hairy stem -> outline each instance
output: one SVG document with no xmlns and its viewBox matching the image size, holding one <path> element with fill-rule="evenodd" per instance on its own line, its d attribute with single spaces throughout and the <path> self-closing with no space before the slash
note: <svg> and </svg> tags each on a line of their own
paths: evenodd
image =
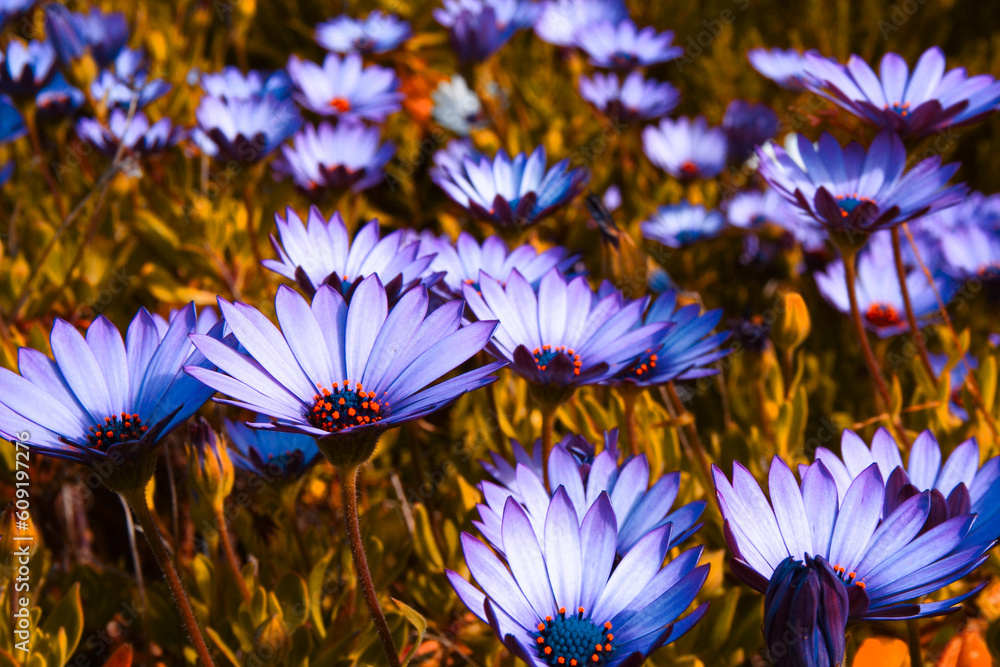
<svg viewBox="0 0 1000 667">
<path fill-rule="evenodd" d="M 247 605 L 250 605 L 252 601 L 252 595 L 242 574 L 240 565 L 230 538 L 222 505 L 218 504 L 214 509 L 216 521 L 219 529 L 221 542 L 228 566 L 236 582 L 242 597 Z"/>
<path fill-rule="evenodd" d="M 549 486 L 548 475 L 548 460 L 553 447 L 553 433 L 557 409 L 557 405 L 546 405 L 542 407 L 542 450 L 543 478 L 547 490 Z"/>
<path fill-rule="evenodd" d="M 923 336 L 918 327 L 918 323 L 914 312 L 907 282 L 907 275 L 903 260 L 899 227 L 892 227 L 891 234 L 893 251 L 896 269 L 898 276 L 905 309 L 912 339 L 917 348 L 922 363 L 926 371 L 932 380 L 936 382 L 936 375 L 933 369 Z"/>
</svg>

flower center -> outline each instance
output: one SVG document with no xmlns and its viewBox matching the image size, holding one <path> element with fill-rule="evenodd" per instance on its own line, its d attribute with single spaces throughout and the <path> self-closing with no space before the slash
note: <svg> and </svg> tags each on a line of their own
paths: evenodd
<svg viewBox="0 0 1000 667">
<path fill-rule="evenodd" d="M 622 50 L 612 53 L 611 60 L 616 67 L 630 67 L 638 60 L 634 54 Z"/>
<path fill-rule="evenodd" d="M 639 377 L 652 371 L 656 366 L 658 358 L 658 354 L 651 354 L 651 349 L 647 349 L 645 354 L 638 359 L 635 366 L 634 366 L 629 370 L 629 374 Z"/>
<path fill-rule="evenodd" d="M 315 404 L 307 417 L 309 422 L 315 427 L 332 433 L 347 428 L 379 421 L 387 405 L 379 402 L 376 398 L 375 392 L 365 392 L 360 382 L 353 387 L 345 380 L 342 387 L 334 382 L 331 390 L 318 385 L 320 392 L 314 396 Z"/>
<path fill-rule="evenodd" d="M 584 608 L 580 607 L 576 616 L 566 617 L 566 608 L 560 608 L 557 617 L 547 616 L 545 621 L 537 624 L 537 632 L 533 633 L 536 642 L 535 647 L 541 660 L 553 667 L 564 666 L 573 667 L 587 665 L 603 665 L 609 662 L 614 654 L 616 648 L 611 644 L 614 638 L 611 632 L 611 623 L 607 622 L 600 626 L 596 625 L 592 620 L 584 617 Z"/>
<path fill-rule="evenodd" d="M 564 346 L 553 347 L 550 345 L 545 345 L 540 348 L 535 348 L 533 354 L 535 362 L 539 370 L 544 371 L 549 364 L 559 355 L 561 354 L 569 359 L 573 362 L 574 370 L 574 375 L 579 375 L 582 364 L 579 355 L 575 353 L 572 349 L 568 349 Z"/>
<path fill-rule="evenodd" d="M 354 46 L 358 51 L 365 52 L 372 50 L 374 46 L 374 40 L 367 36 L 360 36 L 354 40 Z"/>
<path fill-rule="evenodd" d="M 866 588 L 866 584 L 862 580 L 858 580 L 856 572 L 847 572 L 845 567 L 838 564 L 833 566 L 834 571 L 835 571 L 840 579 L 848 586 L 855 585 L 862 589 Z"/>
<path fill-rule="evenodd" d="M 897 114 L 903 117 L 907 117 L 910 112 L 909 110 L 910 104 L 909 102 L 901 103 L 898 102 L 891 105 L 886 104 L 883 109 L 890 109 Z"/>
<path fill-rule="evenodd" d="M 701 236 L 699 232 L 692 230 L 685 230 L 677 233 L 675 237 L 680 244 L 687 244 L 698 240 Z"/>
<path fill-rule="evenodd" d="M 838 195 L 836 198 L 841 209 L 841 216 L 846 217 L 860 205 L 863 203 L 874 203 L 874 200 L 854 193 L 850 195 Z"/>
<path fill-rule="evenodd" d="M 119 443 L 139 440 L 148 429 L 143 423 L 138 414 L 129 415 L 123 412 L 118 416 L 105 417 L 104 424 L 90 427 L 91 434 L 87 436 L 91 446 L 100 451 L 105 451 L 109 446 Z"/>
<path fill-rule="evenodd" d="M 752 217 L 751 222 L 752 226 L 758 227 L 765 225 L 768 221 L 767 217 L 761 214 L 758 214 Z"/>
<path fill-rule="evenodd" d="M 336 109 L 341 113 L 345 113 L 351 110 L 351 104 L 346 98 L 338 97 L 332 99 L 328 105 Z"/>
<path fill-rule="evenodd" d="M 902 322 L 899 312 L 891 305 L 884 303 L 873 303 L 869 307 L 865 314 L 865 318 L 872 324 L 877 327 L 886 327 L 898 325 Z"/>
<path fill-rule="evenodd" d="M 691 161 L 685 161 L 680 167 L 681 172 L 688 177 L 692 177 L 698 174 L 699 170 L 697 165 Z"/>
</svg>

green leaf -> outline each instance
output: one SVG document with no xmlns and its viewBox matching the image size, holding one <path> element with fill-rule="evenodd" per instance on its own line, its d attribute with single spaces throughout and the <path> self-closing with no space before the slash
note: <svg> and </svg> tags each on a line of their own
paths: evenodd
<svg viewBox="0 0 1000 667">
<path fill-rule="evenodd" d="M 417 637 L 411 650 L 407 652 L 402 661 L 402 667 L 405 667 L 416 653 L 420 646 L 425 635 L 427 627 L 427 621 L 421 614 L 411 607 L 395 598 L 391 598 L 395 604 L 399 607 L 402 614 L 407 620 L 417 631 Z"/>
<path fill-rule="evenodd" d="M 314 565 L 308 577 L 309 605 L 313 623 L 321 638 L 326 638 L 326 628 L 322 616 L 322 600 L 325 593 L 326 577 L 330 562 L 335 554 L 331 549 L 323 558 Z"/>
<path fill-rule="evenodd" d="M 414 537 L 414 549 L 417 555 L 430 571 L 440 573 L 444 571 L 445 564 L 433 534 L 429 517 L 426 507 L 419 502 L 413 506 L 415 528 Z"/>
<path fill-rule="evenodd" d="M 205 627 L 204 630 L 210 640 L 215 646 L 229 662 L 234 667 L 241 667 L 240 663 L 234 652 L 228 647 L 215 630 L 210 627 Z"/>
<path fill-rule="evenodd" d="M 304 623 L 309 616 L 310 601 L 310 594 L 305 580 L 294 572 L 287 572 L 279 581 L 274 591 L 280 605 L 284 619 L 291 631 Z"/>
<path fill-rule="evenodd" d="M 0 667 L 20 667 L 20 664 L 8 653 L 4 650 L 0 648 Z"/>
<path fill-rule="evenodd" d="M 61 629 L 65 632 L 66 652 L 63 656 L 64 659 L 74 652 L 82 636 L 83 624 L 83 610 L 80 597 L 80 583 L 75 583 L 55 608 L 47 617 L 41 629 L 44 634 L 56 637 Z"/>
</svg>

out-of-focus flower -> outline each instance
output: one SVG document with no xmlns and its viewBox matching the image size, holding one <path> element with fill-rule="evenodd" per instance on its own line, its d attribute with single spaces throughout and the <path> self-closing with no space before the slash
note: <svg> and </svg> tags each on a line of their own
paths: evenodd
<svg viewBox="0 0 1000 667">
<path fill-rule="evenodd" d="M 646 27 L 640 30 L 630 18 L 615 22 L 605 20 L 588 24 L 578 30 L 575 37 L 575 45 L 587 54 L 592 65 L 620 70 L 629 70 L 671 60 L 680 57 L 684 51 L 682 47 L 672 44 L 674 33 L 669 30 L 659 34 L 654 27 Z"/>
<path fill-rule="evenodd" d="M 912 221 L 908 226 L 915 235 L 926 235 L 935 240 L 941 240 L 956 231 L 969 226 L 974 226 L 990 230 L 1000 230 L 1000 193 L 985 195 L 977 190 L 969 193 L 956 205 L 936 211 Z"/>
<path fill-rule="evenodd" d="M 846 65 L 807 53 L 805 60 L 810 75 L 805 82 L 807 87 L 875 126 L 893 131 L 902 136 L 925 136 L 949 128 L 977 122 L 996 110 L 1000 101 L 1000 83 L 986 74 L 968 77 L 965 68 L 955 68 L 945 73 L 945 57 L 940 47 L 935 46 L 922 53 L 911 75 L 904 57 L 890 51 L 881 58 L 878 76 L 862 58 L 852 54 Z"/>
<path fill-rule="evenodd" d="M 900 288 L 892 250 L 887 232 L 872 237 L 867 248 L 860 253 L 857 262 L 857 288 L 858 305 L 865 327 L 883 338 L 909 331 L 904 302 Z M 845 268 L 842 260 L 838 259 L 827 267 L 826 271 L 815 275 L 817 287 L 826 300 L 843 313 L 850 314 L 850 304 L 845 279 Z M 923 271 L 917 267 L 907 274 L 907 285 L 913 309 L 918 321 L 937 312 L 938 307 L 937 298 Z M 941 275 L 934 280 L 937 291 L 945 301 L 949 300 L 960 285 L 955 281 Z"/>
<path fill-rule="evenodd" d="M 0 28 L 4 27 L 9 23 L 18 17 L 28 12 L 36 4 L 37 0 L 0 0 Z"/>
<path fill-rule="evenodd" d="M 243 423 L 226 419 L 225 426 L 232 445 L 232 459 L 234 464 L 241 469 L 266 477 L 276 477 L 284 479 L 297 479 L 320 458 L 320 454 L 315 439 L 307 435 L 252 429 Z M 266 415 L 257 415 L 255 421 L 262 422 L 267 420 Z"/>
<path fill-rule="evenodd" d="M 323 284 L 331 285 L 345 298 L 350 299 L 363 278 L 377 273 L 383 285 L 382 289 L 392 301 L 423 279 L 431 286 L 441 275 L 428 275 L 428 268 L 435 257 L 431 254 L 421 254 L 420 242 L 408 238 L 405 230 L 397 230 L 381 238 L 379 223 L 373 219 L 360 230 L 352 242 L 340 213 L 336 211 L 327 221 L 316 206 L 312 206 L 305 224 L 292 208 L 287 208 L 285 218 L 275 213 L 280 241 L 271 234 L 271 242 L 280 260 L 262 260 L 265 267 L 297 283 L 305 291 L 312 295 Z"/>
<path fill-rule="evenodd" d="M 778 116 L 767 104 L 749 102 L 735 98 L 727 106 L 722 123 L 722 128 L 726 134 L 728 150 L 728 158 L 731 163 L 742 163 L 752 156 L 756 147 L 771 139 L 778 130 Z"/>
<path fill-rule="evenodd" d="M 780 348 L 787 351 L 793 351 L 802 345 L 808 337 L 811 331 L 811 319 L 807 305 L 801 294 L 794 292 L 789 292 L 784 295 L 784 306 L 783 310 L 777 319 L 773 328 L 772 337 L 776 345 Z"/>
<path fill-rule="evenodd" d="M 56 73 L 56 52 L 48 42 L 31 40 L 28 44 L 14 38 L 8 44 L 5 52 L 0 55 L 0 92 L 16 97 L 33 97 L 52 80 Z"/>
<path fill-rule="evenodd" d="M 556 268 L 551 270 L 541 279 L 537 293 L 515 268 L 504 286 L 482 274 L 478 290 L 471 285 L 464 285 L 464 295 L 471 311 L 480 319 L 500 319 L 500 325 L 487 349 L 495 356 L 510 361 L 512 369 L 536 385 L 561 390 L 608 380 L 653 346 L 660 335 L 669 325 L 662 323 L 642 323 L 647 299 L 628 301 L 616 289 L 602 297 L 594 293 L 584 276 L 567 281 Z"/>
<path fill-rule="evenodd" d="M 665 525 L 646 534 L 619 562 L 614 551 L 620 528 L 609 495 L 602 493 L 580 523 L 566 489 L 560 487 L 544 510 L 542 537 L 538 537 L 524 508 L 513 498 L 508 498 L 502 512 L 501 539 L 506 557 L 502 562 L 485 544 L 464 532 L 461 539 L 469 572 L 485 593 L 452 570 L 445 571 L 457 594 L 474 614 L 489 625 L 510 651 L 527 664 L 537 667 L 640 665 L 651 652 L 685 634 L 707 612 L 707 602 L 681 618 L 707 578 L 709 565 L 697 566 L 702 547 L 693 548 L 662 566 L 670 545 L 671 525 Z"/>
<path fill-rule="evenodd" d="M 1000 233 L 970 224 L 970 220 L 965 220 L 966 226 L 954 230 L 941 238 L 940 244 L 946 272 L 962 280 L 978 276 L 985 280 L 994 280 L 1000 277 Z"/>
<path fill-rule="evenodd" d="M 389 114 L 399 111 L 403 93 L 398 92 L 400 83 L 393 70 L 374 65 L 364 67 L 361 55 L 356 53 L 341 56 L 331 53 L 326 56 L 322 66 L 310 61 L 304 61 L 293 55 L 288 62 L 288 73 L 296 87 L 295 99 L 304 107 L 324 116 L 358 117 L 381 123 Z"/>
<path fill-rule="evenodd" d="M 453 294 L 460 297 L 465 284 L 479 290 L 480 275 L 485 274 L 502 285 L 506 283 L 512 271 L 516 269 L 532 287 L 536 288 L 544 275 L 554 267 L 564 272 L 571 268 L 580 255 L 570 255 L 566 248 L 557 246 L 541 252 L 531 245 L 525 244 L 510 250 L 499 236 L 490 236 L 480 244 L 474 237 L 462 231 L 454 245 L 447 239 L 435 237 L 421 237 L 421 254 L 435 254 L 428 270 L 443 272 L 442 284 Z"/>
<path fill-rule="evenodd" d="M 344 54 L 353 52 L 366 53 L 383 53 L 397 48 L 411 36 L 410 24 L 393 14 L 387 14 L 378 9 L 369 13 L 365 19 L 357 19 L 343 15 L 318 24 L 315 31 L 315 38 L 318 44 L 329 51 Z"/>
<path fill-rule="evenodd" d="M 67 64 L 80 57 L 86 52 L 89 45 L 86 34 L 86 20 L 84 15 L 72 12 L 64 4 L 57 2 L 44 3 L 45 35 L 54 48 L 61 62 Z"/>
<path fill-rule="evenodd" d="M 755 190 L 747 190 L 739 192 L 725 205 L 727 220 L 730 225 L 744 229 L 751 229 L 760 228 L 768 224 L 781 224 L 780 221 L 788 217 L 790 208 L 786 201 L 772 189 L 769 188 L 763 191 Z"/>
<path fill-rule="evenodd" d="M 200 86 L 208 95 L 227 100 L 248 100 L 259 96 L 271 95 L 279 99 L 285 99 L 291 95 L 293 84 L 284 70 L 278 70 L 268 74 L 253 70 L 244 74 L 238 67 L 228 66 L 217 72 L 205 73 L 200 76 Z"/>
<path fill-rule="evenodd" d="M 504 364 L 492 363 L 446 380 L 438 380 L 481 350 L 498 324 L 493 320 L 461 326 L 462 301 L 451 302 L 428 314 L 428 293 L 421 285 L 404 294 L 390 311 L 379 277 L 373 275 L 362 280 L 349 305 L 338 291 L 327 285 L 319 287 L 311 303 L 286 286 L 279 286 L 274 306 L 281 331 L 259 311 L 247 304 L 219 301 L 223 316 L 246 353 L 235 351 L 207 336 L 192 335 L 193 343 L 220 368 L 216 371 L 189 366 L 184 369 L 198 380 L 230 397 L 217 400 L 263 413 L 270 421 L 247 424 L 254 428 L 313 436 L 324 455 L 335 465 L 358 465 L 369 458 L 381 433 L 391 427 L 432 413 L 465 393 L 495 381 L 491 374 Z"/>
<path fill-rule="evenodd" d="M 713 237 L 725 227 L 725 218 L 719 211 L 708 210 L 700 204 L 694 205 L 686 202 L 660 207 L 652 217 L 641 224 L 640 228 L 643 236 L 672 248 L 678 248 L 691 243 Z"/>
<path fill-rule="evenodd" d="M 83 34 L 92 56 L 99 67 L 106 67 L 112 64 L 127 44 L 129 37 L 129 28 L 124 12 L 104 12 L 96 8 L 92 8 L 89 14 L 82 16 Z"/>
<path fill-rule="evenodd" d="M 43 117 L 52 118 L 71 115 L 81 107 L 86 100 L 84 93 L 68 83 L 61 72 L 57 72 L 51 82 L 37 94 L 35 100 L 38 111 Z"/>
<path fill-rule="evenodd" d="M 450 42 L 459 60 L 463 62 L 477 62 L 485 60 L 498 50 L 518 31 L 532 26 L 542 6 L 530 0 L 444 0 L 443 8 L 434 9 L 433 14 L 439 24 L 449 29 Z"/>
<path fill-rule="evenodd" d="M 968 413 L 963 404 L 962 388 L 970 371 L 978 368 L 978 360 L 971 355 L 967 355 L 949 368 L 949 381 L 951 390 L 949 406 L 951 413 L 963 421 L 968 420 Z M 950 358 L 945 354 L 929 354 L 932 368 L 936 376 L 940 377 L 948 368 Z"/>
<path fill-rule="evenodd" d="M 714 375 L 720 371 L 711 364 L 730 353 L 729 349 L 718 349 L 730 336 L 729 332 L 711 334 L 722 318 L 723 309 L 716 309 L 702 314 L 698 305 L 692 304 L 677 308 L 677 291 L 667 289 L 653 301 L 645 315 L 644 324 L 665 323 L 670 326 L 655 337 L 651 346 L 606 383 L 615 385 L 654 386 L 676 380 L 689 380 Z"/>
<path fill-rule="evenodd" d="M 218 159 L 231 160 L 243 163 L 252 163 L 262 160 L 276 149 L 300 127 L 302 120 L 298 110 L 290 99 L 280 100 L 271 95 L 243 100 L 236 99 L 226 100 L 209 96 L 203 97 L 196 111 L 197 127 L 191 136 L 203 152 Z"/>
<path fill-rule="evenodd" d="M 103 100 L 107 106 L 129 107 L 135 97 L 137 108 L 141 109 L 169 92 L 173 86 L 162 79 L 154 79 L 150 80 L 144 54 L 141 50 L 135 50 L 125 47 L 114 60 L 113 68 L 103 70 L 91 84 L 90 93 L 95 100 Z"/>
<path fill-rule="evenodd" d="M 645 80 L 641 72 L 635 71 L 627 76 L 620 85 L 616 73 L 595 73 L 592 78 L 581 76 L 578 82 L 579 90 L 582 97 L 593 105 L 607 117 L 627 123 L 660 118 L 671 112 L 680 103 L 680 93 L 673 85 L 667 82 L 660 83 L 654 80 Z"/>
<path fill-rule="evenodd" d="M 433 157 L 433 166 L 438 169 L 452 171 L 460 171 L 463 169 L 464 159 L 469 158 L 476 162 L 485 157 L 483 154 L 476 150 L 468 138 L 451 140 L 445 145 L 444 149 L 436 151 Z"/>
<path fill-rule="evenodd" d="M 383 179 L 382 169 L 395 152 L 395 146 L 390 140 L 380 145 L 381 132 L 379 128 L 367 126 L 358 118 L 345 118 L 333 126 L 325 122 L 316 127 L 309 123 L 293 137 L 293 144 L 281 145 L 282 155 L 273 165 L 276 172 L 290 176 L 299 187 L 308 192 L 332 188 L 349 188 L 356 193 L 373 186 Z"/>
<path fill-rule="evenodd" d="M 644 152 L 652 162 L 675 178 L 686 180 L 697 178 L 711 178 L 719 174 L 725 166 L 728 152 L 726 133 L 722 128 L 709 127 L 704 117 L 699 116 L 693 120 L 683 117 L 676 119 L 664 118 L 658 126 L 652 125 L 644 128 L 642 136 Z"/>
<path fill-rule="evenodd" d="M 434 104 L 433 111 L 433 119 L 444 127 L 462 136 L 468 135 L 471 130 L 481 127 L 486 123 L 481 103 L 476 93 L 469 88 L 464 78 L 458 74 L 454 74 L 450 81 L 442 82 L 432 94 Z"/>
<path fill-rule="evenodd" d="M 871 233 L 959 203 L 968 189 L 963 185 L 945 186 L 958 167 L 958 163 L 942 166 L 940 157 L 927 157 L 906 172 L 907 154 L 903 143 L 895 133 L 887 131 L 878 134 L 867 151 L 854 141 L 843 148 L 831 135 L 824 133 L 816 146 L 800 135 L 797 140 L 798 156 L 793 156 L 779 146 L 769 145 L 770 150 L 758 149 L 761 176 L 787 200 L 798 207 L 833 234 L 836 241 L 856 246 Z"/>
<path fill-rule="evenodd" d="M 593 23 L 604 22 L 617 23 L 628 18 L 628 10 L 623 0 L 545 0 L 540 13 L 534 25 L 535 34 L 544 41 L 558 46 L 569 47 L 575 45 L 577 32 L 582 28 Z"/>
<path fill-rule="evenodd" d="M 184 128 L 174 125 L 170 119 L 165 117 L 151 124 L 144 113 L 137 111 L 129 124 L 127 112 L 117 108 L 112 110 L 106 126 L 95 119 L 85 117 L 78 120 L 76 126 L 77 133 L 81 138 L 95 146 L 103 154 L 111 156 L 115 154 L 122 143 L 127 149 L 145 156 L 161 152 L 174 145 L 184 138 L 187 133 Z"/>
<path fill-rule="evenodd" d="M 759 73 L 775 82 L 782 87 L 791 90 L 805 90 L 806 82 L 811 75 L 806 63 L 805 54 L 795 49 L 763 48 L 755 48 L 747 51 L 747 58 L 750 63 Z M 806 53 L 819 57 L 818 52 L 811 50 Z"/>
<path fill-rule="evenodd" d="M 522 226 L 537 222 L 578 195 L 590 176 L 585 169 L 569 169 L 569 159 L 564 159 L 546 171 L 546 150 L 540 145 L 529 156 L 521 152 L 511 160 L 503 149 L 491 160 L 485 157 L 465 157 L 458 168 L 453 163 L 439 162 L 431 170 L 432 179 L 457 203 L 463 206 L 474 216 L 501 226 Z"/>
<path fill-rule="evenodd" d="M 24 118 L 9 96 L 5 95 L 0 95 L 0 144 L 5 143 L 9 143 L 27 135 L 27 128 Z"/>
</svg>

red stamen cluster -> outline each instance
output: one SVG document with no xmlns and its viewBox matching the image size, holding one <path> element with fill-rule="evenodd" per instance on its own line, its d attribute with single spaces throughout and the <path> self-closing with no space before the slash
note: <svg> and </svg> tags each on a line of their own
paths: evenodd
<svg viewBox="0 0 1000 667">
<path fill-rule="evenodd" d="M 539 370 L 544 371 L 547 367 L 557 355 L 562 354 L 566 356 L 573 362 L 574 370 L 574 375 L 580 375 L 580 370 L 582 366 L 582 362 L 579 355 L 571 349 L 568 349 L 564 346 L 559 346 L 554 348 L 550 345 L 544 345 L 540 348 L 533 349 L 533 356 L 536 364 Z"/>
<path fill-rule="evenodd" d="M 351 110 L 351 105 L 349 101 L 345 98 L 338 97 L 333 99 L 329 102 L 329 106 L 337 109 L 340 113 L 345 113 Z"/>
<path fill-rule="evenodd" d="M 864 589 L 867 585 L 862 581 L 856 580 L 857 574 L 854 572 L 846 572 L 846 568 L 838 564 L 833 566 L 834 571 L 836 572 L 838 576 L 845 584 L 852 585 L 852 584 Z"/>
<path fill-rule="evenodd" d="M 380 420 L 387 405 L 376 398 L 375 392 L 366 392 L 359 381 L 352 388 L 346 379 L 342 386 L 336 382 L 332 384 L 332 390 L 318 385 L 319 393 L 314 395 L 315 404 L 307 416 L 309 422 L 315 427 L 332 433 L 347 428 L 371 423 Z"/>
<path fill-rule="evenodd" d="M 873 325 L 879 327 L 886 327 L 899 325 L 902 321 L 900 314 L 893 306 L 883 303 L 873 303 L 869 307 L 865 314 L 865 318 Z"/>
<path fill-rule="evenodd" d="M 96 449 L 104 452 L 109 446 L 119 443 L 141 439 L 148 429 L 143 423 L 138 414 L 130 414 L 123 412 L 119 415 L 106 417 L 103 425 L 94 426 L 89 429 L 91 433 L 88 437 L 89 444 Z"/>
<path fill-rule="evenodd" d="M 658 360 L 658 354 L 649 354 L 652 350 L 647 348 L 646 353 L 650 355 L 644 359 L 646 360 L 640 359 L 636 366 L 630 369 L 631 373 L 637 376 L 641 376 L 655 368 Z"/>
</svg>

